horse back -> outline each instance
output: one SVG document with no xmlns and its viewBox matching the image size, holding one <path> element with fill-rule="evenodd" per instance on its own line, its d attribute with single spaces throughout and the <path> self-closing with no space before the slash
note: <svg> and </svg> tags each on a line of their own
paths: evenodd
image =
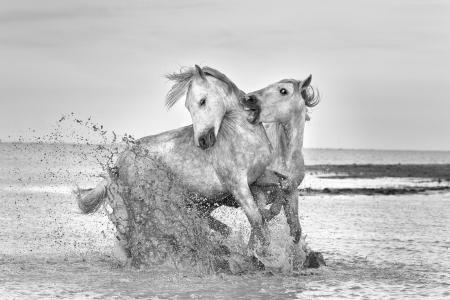
<svg viewBox="0 0 450 300">
<path fill-rule="evenodd" d="M 205 151 L 195 146 L 193 140 L 193 127 L 190 125 L 155 135 L 144 137 L 138 140 L 135 147 L 122 154 L 118 161 L 121 170 L 127 174 L 125 178 L 133 180 L 134 172 L 136 161 L 146 161 L 141 164 L 140 169 L 148 169 L 150 173 L 152 169 L 162 166 L 170 170 L 185 187 L 192 192 L 201 194 L 206 197 L 223 193 L 224 189 L 211 163 L 209 154 Z"/>
</svg>

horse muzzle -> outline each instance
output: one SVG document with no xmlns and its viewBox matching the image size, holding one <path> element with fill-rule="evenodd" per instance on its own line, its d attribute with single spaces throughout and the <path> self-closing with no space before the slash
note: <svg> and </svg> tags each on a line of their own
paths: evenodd
<svg viewBox="0 0 450 300">
<path fill-rule="evenodd" d="M 210 128 L 205 134 L 201 135 L 198 139 L 198 146 L 203 150 L 205 150 L 212 147 L 215 143 L 216 141 L 215 132 L 214 128 Z"/>
<path fill-rule="evenodd" d="M 255 124 L 259 122 L 259 118 L 261 111 L 258 98 L 254 95 L 247 95 L 241 100 L 241 104 L 244 106 L 244 110 L 248 113 L 247 121 L 253 124 Z"/>
</svg>

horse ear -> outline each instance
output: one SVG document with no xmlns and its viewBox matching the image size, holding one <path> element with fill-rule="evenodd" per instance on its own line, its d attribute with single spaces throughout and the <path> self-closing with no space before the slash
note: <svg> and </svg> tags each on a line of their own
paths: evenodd
<svg viewBox="0 0 450 300">
<path fill-rule="evenodd" d="M 206 79 L 206 77 L 201 67 L 197 65 L 195 65 L 196 70 L 198 75 L 204 80 Z"/>
<path fill-rule="evenodd" d="M 310 85 L 312 79 L 312 75 L 310 74 L 306 79 L 301 82 L 300 86 L 300 90 L 302 90 L 306 88 Z"/>
</svg>

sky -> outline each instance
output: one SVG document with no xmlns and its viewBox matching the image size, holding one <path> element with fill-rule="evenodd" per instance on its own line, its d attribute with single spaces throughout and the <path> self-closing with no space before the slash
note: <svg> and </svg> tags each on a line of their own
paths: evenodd
<svg viewBox="0 0 450 300">
<path fill-rule="evenodd" d="M 164 106 L 164 98 L 171 85 L 163 75 L 196 64 L 211 66 L 228 75 L 243 91 L 250 92 L 284 78 L 302 79 L 312 73 L 313 83 L 321 92 L 322 102 L 313 110 L 305 131 L 305 148 L 344 148 L 450 150 L 450 1 L 387 0 L 367 1 L 354 0 L 332 1 L 192 1 L 178 0 L 166 1 L 70 0 L 10 1 L 0 0 L 0 140 L 13 140 L 22 135 L 32 139 L 31 130 L 43 135 L 56 124 L 61 115 L 73 112 L 81 118 L 91 117 L 109 129 L 141 137 L 190 124 L 190 115 L 181 101 L 169 112 Z"/>
</svg>

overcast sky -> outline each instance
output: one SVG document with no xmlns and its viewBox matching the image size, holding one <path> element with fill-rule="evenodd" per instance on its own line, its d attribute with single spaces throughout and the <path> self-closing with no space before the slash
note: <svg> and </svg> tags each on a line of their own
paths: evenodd
<svg viewBox="0 0 450 300">
<path fill-rule="evenodd" d="M 450 149 L 450 1 L 379 0 L 375 1 L 263 1 L 164 1 L 70 0 L 10 1 L 0 0 L 0 140 L 29 134 L 28 127 L 44 133 L 49 131 L 62 114 L 73 112 L 82 118 L 92 117 L 110 129 L 140 137 L 189 124 L 190 117 L 182 102 L 168 112 L 164 107 L 164 97 L 170 86 L 163 74 L 194 64 L 208 65 L 224 72 L 244 91 L 252 91 L 284 78 L 303 78 L 312 72 L 313 82 L 322 92 L 322 103 L 314 109 L 311 122 L 307 123 L 305 147 L 400 149 Z"/>
</svg>

